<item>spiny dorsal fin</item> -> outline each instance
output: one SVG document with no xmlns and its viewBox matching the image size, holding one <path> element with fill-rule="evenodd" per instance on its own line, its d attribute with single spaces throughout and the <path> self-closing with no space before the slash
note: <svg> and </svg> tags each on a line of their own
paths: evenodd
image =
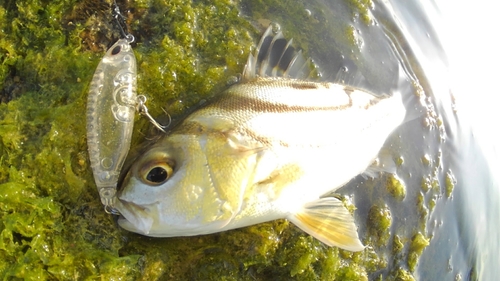
<svg viewBox="0 0 500 281">
<path fill-rule="evenodd" d="M 242 77 L 243 82 L 259 77 L 281 77 L 297 79 L 306 79 L 309 75 L 311 71 L 311 65 L 312 63 L 310 59 L 304 59 L 301 50 L 297 51 L 292 45 L 292 40 L 287 41 L 280 30 L 275 35 L 272 30 L 272 25 L 270 25 L 263 34 L 254 54 L 249 55 Z"/>
<path fill-rule="evenodd" d="M 317 239 L 330 246 L 336 246 L 351 251 L 360 251 L 365 248 L 359 239 L 354 219 L 343 205 L 338 199 L 331 197 L 326 197 L 306 204 L 300 212 L 289 217 L 289 220 L 304 231 Z"/>
</svg>

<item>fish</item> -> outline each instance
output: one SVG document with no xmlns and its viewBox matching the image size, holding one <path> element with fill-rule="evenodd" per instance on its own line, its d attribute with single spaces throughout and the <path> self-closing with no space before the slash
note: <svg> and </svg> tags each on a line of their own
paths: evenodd
<svg viewBox="0 0 500 281">
<path fill-rule="evenodd" d="M 138 156 L 127 170 L 117 195 L 116 208 L 119 212 L 118 224 L 126 230 L 153 237 L 195 236 L 219 232 L 279 219 L 287 219 L 301 229 L 329 246 L 334 246 L 351 251 L 362 251 L 365 247 L 360 240 L 354 218 L 339 199 L 329 195 L 371 166 L 388 136 L 403 122 L 406 112 L 400 92 L 395 91 L 391 94 L 376 95 L 368 91 L 337 83 L 309 80 L 310 62 L 285 39 L 281 31 L 273 32 L 271 27 L 265 31 L 254 53 L 250 54 L 240 80 L 183 119 Z"/>
</svg>

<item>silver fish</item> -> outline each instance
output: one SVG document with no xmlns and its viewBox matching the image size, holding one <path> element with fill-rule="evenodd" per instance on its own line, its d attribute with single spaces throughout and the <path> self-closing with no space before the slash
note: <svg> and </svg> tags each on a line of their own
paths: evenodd
<svg viewBox="0 0 500 281">
<path fill-rule="evenodd" d="M 341 84 L 314 82 L 300 79 L 308 74 L 308 63 L 283 37 L 281 33 L 274 35 L 269 28 L 260 41 L 255 55 L 250 55 L 241 81 L 228 89 L 205 106 L 192 113 L 138 157 L 125 176 L 116 204 L 121 216 L 118 224 L 127 230 L 154 237 L 189 236 L 218 232 L 282 218 L 286 218 L 303 230 L 328 245 L 340 247 L 352 251 L 359 251 L 365 248 L 359 239 L 354 219 L 338 199 L 324 195 L 334 191 L 362 172 L 373 162 L 388 136 L 403 120 L 405 113 L 400 94 L 396 92 L 390 96 L 378 97 L 368 92 Z"/>
</svg>

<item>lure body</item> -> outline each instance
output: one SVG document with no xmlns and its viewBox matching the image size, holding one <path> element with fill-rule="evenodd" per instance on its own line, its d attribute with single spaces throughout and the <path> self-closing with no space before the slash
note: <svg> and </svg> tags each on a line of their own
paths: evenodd
<svg viewBox="0 0 500 281">
<path fill-rule="evenodd" d="M 109 49 L 97 67 L 90 85 L 87 107 L 87 141 L 90 161 L 96 184 L 102 201 L 108 212 L 110 207 L 112 211 L 114 202 L 119 174 L 129 150 L 137 101 L 136 86 L 136 79 L 137 73 L 136 60 L 132 49 L 127 39 L 120 39 Z"/>
</svg>

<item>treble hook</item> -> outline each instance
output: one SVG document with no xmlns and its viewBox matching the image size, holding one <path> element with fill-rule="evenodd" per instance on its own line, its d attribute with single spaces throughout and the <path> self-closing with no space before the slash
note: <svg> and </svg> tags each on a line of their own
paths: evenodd
<svg viewBox="0 0 500 281">
<path fill-rule="evenodd" d="M 164 133 L 166 133 L 165 129 L 171 124 L 171 117 L 162 107 L 162 109 L 167 115 L 169 119 L 168 124 L 166 125 L 162 125 L 157 121 L 149 114 L 148 109 L 145 104 L 145 103 L 147 99 L 144 95 L 139 95 L 138 98 L 137 109 L 139 113 L 140 114 L 144 116 L 158 129 Z"/>
</svg>

